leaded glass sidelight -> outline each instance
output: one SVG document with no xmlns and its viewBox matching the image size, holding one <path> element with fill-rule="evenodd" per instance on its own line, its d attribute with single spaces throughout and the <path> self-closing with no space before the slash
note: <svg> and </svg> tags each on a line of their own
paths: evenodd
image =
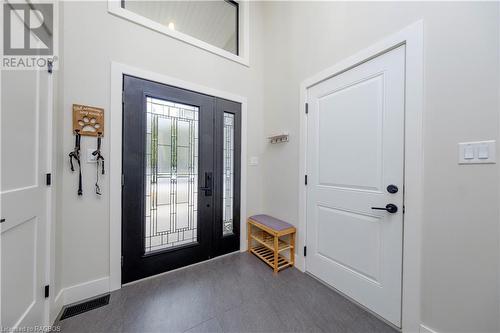
<svg viewBox="0 0 500 333">
<path fill-rule="evenodd" d="M 198 138 L 199 108 L 148 97 L 147 96 L 146 143 L 145 238 L 145 253 L 190 244 L 197 241 Z"/>
<path fill-rule="evenodd" d="M 234 179 L 234 114 L 225 112 L 224 115 L 223 140 L 223 235 L 225 236 L 233 233 L 233 215 Z"/>
</svg>

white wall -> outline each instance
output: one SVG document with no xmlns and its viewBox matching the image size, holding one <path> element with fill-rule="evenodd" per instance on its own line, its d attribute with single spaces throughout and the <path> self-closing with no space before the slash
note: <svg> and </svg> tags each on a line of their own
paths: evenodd
<svg viewBox="0 0 500 333">
<path fill-rule="evenodd" d="M 491 332 L 499 330 L 499 287 L 498 283 L 499 257 L 498 165 L 457 166 L 457 142 L 498 138 L 499 85 L 499 3 L 423 3 L 267 2 L 264 6 L 265 52 L 264 83 L 264 135 L 281 130 L 288 130 L 291 134 L 289 144 L 267 146 L 264 156 L 264 211 L 298 224 L 298 212 L 290 207 L 298 207 L 298 153 L 299 85 L 303 80 L 387 36 L 420 19 L 424 19 L 424 74 L 425 78 L 424 151 L 425 160 L 422 283 L 422 322 L 439 332 Z"/>
<path fill-rule="evenodd" d="M 94 193 L 95 170 L 93 165 L 83 164 L 84 195 L 81 199 L 76 196 L 77 175 L 69 172 L 67 153 L 72 150 L 71 103 L 79 103 L 102 107 L 109 113 L 110 97 L 110 62 L 115 61 L 249 97 L 248 156 L 260 155 L 265 150 L 259 166 L 248 168 L 248 214 L 263 211 L 298 224 L 297 206 L 299 85 L 302 80 L 415 21 L 423 17 L 425 28 L 425 193 L 423 231 L 423 268 L 422 321 L 439 332 L 474 331 L 498 331 L 499 257 L 498 166 L 457 166 L 456 143 L 463 141 L 497 138 L 499 98 L 498 83 L 499 3 L 349 3 L 283 2 L 251 3 L 251 67 L 248 68 L 108 14 L 105 2 L 66 2 L 61 9 L 64 30 L 61 37 L 64 47 L 59 85 L 61 126 L 58 139 L 62 148 L 58 155 L 62 174 L 58 202 L 58 261 L 61 277 L 57 290 L 104 277 L 109 276 L 109 184 L 106 175 L 102 180 L 103 197 L 97 198 Z M 281 130 L 289 130 L 292 141 L 282 145 L 265 145 L 263 136 Z M 82 143 L 82 151 L 94 146 L 95 141 L 85 138 Z M 109 156 L 107 135 L 104 140 L 104 157 Z"/>
<path fill-rule="evenodd" d="M 62 143 L 62 149 L 59 153 L 59 160 L 63 161 L 62 180 L 59 203 L 62 277 L 60 287 L 65 288 L 109 276 L 109 180 L 106 175 L 101 179 L 103 196 L 98 198 L 93 191 L 96 173 L 95 165 L 83 162 L 84 197 L 77 197 L 78 175 L 70 172 L 67 158 L 74 145 L 71 108 L 73 103 L 90 105 L 105 108 L 105 116 L 109 120 L 110 96 L 110 63 L 114 61 L 220 90 L 247 97 L 248 101 L 248 156 L 258 155 L 263 151 L 262 116 L 262 54 L 260 49 L 261 39 L 260 5 L 251 4 L 251 42 L 250 68 L 215 55 L 107 13 L 107 1 L 93 2 L 65 2 L 60 10 L 64 19 L 61 36 L 64 47 L 61 59 L 62 75 L 59 94 L 62 100 L 60 114 L 63 119 L 58 138 Z M 261 211 L 262 203 L 260 194 L 262 169 L 258 166 L 248 168 L 248 179 L 247 208 L 249 214 Z M 82 138 L 82 156 L 86 154 L 87 148 L 95 148 L 95 139 Z M 105 134 L 103 145 L 103 158 L 109 157 L 109 137 Z"/>
</svg>

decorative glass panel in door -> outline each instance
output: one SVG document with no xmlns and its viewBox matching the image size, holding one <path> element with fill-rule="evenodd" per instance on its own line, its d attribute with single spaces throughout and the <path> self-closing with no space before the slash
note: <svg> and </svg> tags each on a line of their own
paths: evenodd
<svg viewBox="0 0 500 333">
<path fill-rule="evenodd" d="M 145 228 L 145 253 L 194 243 L 197 239 L 198 151 L 198 107 L 175 103 L 150 97 L 146 97 L 146 104 L 147 115 L 146 120 L 147 129 L 146 134 L 146 147 L 145 155 L 146 159 Z"/>
<path fill-rule="evenodd" d="M 233 233 L 233 203 L 234 181 L 234 114 L 230 113 L 224 112 L 223 141 L 223 236 L 229 235 Z"/>
<path fill-rule="evenodd" d="M 216 99 L 215 114 L 215 174 L 220 175 L 215 184 L 215 212 L 213 235 L 213 251 L 214 255 L 220 255 L 234 251 L 239 250 L 239 243 L 241 219 L 240 212 L 240 203 L 241 135 L 241 104 L 233 101 L 222 99 Z"/>
</svg>

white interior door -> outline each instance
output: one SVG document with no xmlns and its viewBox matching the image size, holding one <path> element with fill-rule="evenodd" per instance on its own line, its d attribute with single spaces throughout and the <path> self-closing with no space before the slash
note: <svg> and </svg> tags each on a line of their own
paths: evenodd
<svg viewBox="0 0 500 333">
<path fill-rule="evenodd" d="M 6 220 L 0 224 L 1 236 L 1 327 L 11 328 L 46 324 L 46 310 L 44 294 L 44 287 L 47 283 L 46 251 L 47 241 L 47 189 L 45 177 L 50 162 L 46 155 L 51 143 L 47 131 L 49 119 L 49 74 L 45 71 L 24 70 L 26 71 L 1 71 L 1 108 L 1 217 Z"/>
<path fill-rule="evenodd" d="M 401 324 L 402 253 L 403 209 L 405 48 L 402 46 L 309 88 L 307 97 L 309 105 L 307 147 L 307 245 L 306 270 L 397 326 Z M 371 209 L 377 207 L 384 208 L 390 203 L 398 208 L 397 212 Z M 395 193 L 389 193 L 388 185 L 395 185 L 399 190 Z"/>
</svg>

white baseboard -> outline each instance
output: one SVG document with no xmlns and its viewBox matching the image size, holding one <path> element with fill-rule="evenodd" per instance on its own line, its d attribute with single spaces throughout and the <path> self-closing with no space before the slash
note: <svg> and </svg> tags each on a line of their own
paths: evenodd
<svg viewBox="0 0 500 333">
<path fill-rule="evenodd" d="M 60 304 L 64 305 L 64 293 L 65 289 L 64 288 L 59 291 L 59 292 L 56 296 L 54 300 L 54 304 Z"/>
<path fill-rule="evenodd" d="M 303 255 L 298 255 L 296 252 L 295 259 L 295 267 L 302 272 L 305 272 L 305 259 Z"/>
<path fill-rule="evenodd" d="M 70 304 L 105 293 L 109 292 L 110 288 L 109 281 L 109 277 L 104 277 L 98 279 L 67 287 L 62 289 L 61 290 L 56 297 L 54 303 L 58 305 L 58 304 L 62 304 L 61 307 Z"/>
<path fill-rule="evenodd" d="M 53 324 L 57 318 L 61 310 L 64 305 L 63 298 L 64 293 L 64 289 L 61 289 L 54 299 L 54 300 L 50 307 L 50 317 L 49 319 L 51 324 Z"/>
<path fill-rule="evenodd" d="M 436 333 L 438 332 L 434 330 L 423 324 L 421 324 L 420 327 L 420 333 Z"/>
</svg>

